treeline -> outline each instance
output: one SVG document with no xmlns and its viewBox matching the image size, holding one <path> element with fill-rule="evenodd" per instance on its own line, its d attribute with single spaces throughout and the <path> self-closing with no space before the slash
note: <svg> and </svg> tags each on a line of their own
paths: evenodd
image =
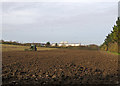
<svg viewBox="0 0 120 86">
<path fill-rule="evenodd" d="M 24 45 L 16 41 L 8 41 L 0 40 L 0 44 L 5 44 L 18 45 Z"/>
<path fill-rule="evenodd" d="M 37 46 L 38 47 L 50 47 L 50 42 L 42 43 L 21 43 L 17 41 L 8 41 L 0 40 L 0 44 L 5 44 L 14 45 L 18 45 L 27 46 L 31 46 L 32 44 Z"/>
<path fill-rule="evenodd" d="M 120 45 L 120 19 L 119 16 L 117 22 L 116 20 L 116 25 L 114 25 L 113 29 L 110 34 L 107 35 L 105 40 L 103 41 L 105 42 L 101 45 L 101 49 L 107 51 L 115 52 L 120 53 L 119 49 Z"/>
</svg>

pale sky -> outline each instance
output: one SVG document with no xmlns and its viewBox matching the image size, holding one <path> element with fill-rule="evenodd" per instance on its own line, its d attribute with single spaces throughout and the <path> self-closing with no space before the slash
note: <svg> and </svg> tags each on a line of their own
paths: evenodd
<svg viewBox="0 0 120 86">
<path fill-rule="evenodd" d="M 24 2 L 6 2 L 2 3 L 2 31 L 3 29 L 2 39 L 7 40 L 15 40 L 21 42 L 45 42 L 49 41 L 53 43 L 59 42 L 62 41 L 68 41 L 69 43 L 73 43 L 92 44 L 102 44 L 104 40 L 106 35 L 111 32 L 112 28 L 114 25 L 116 21 L 118 14 L 118 3 L 113 0 L 113 2 L 73 2 Z"/>
</svg>

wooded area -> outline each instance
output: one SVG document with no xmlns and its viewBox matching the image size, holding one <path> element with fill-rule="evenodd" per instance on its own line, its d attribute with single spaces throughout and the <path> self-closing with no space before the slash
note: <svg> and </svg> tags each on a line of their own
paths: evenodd
<svg viewBox="0 0 120 86">
<path fill-rule="evenodd" d="M 104 39 L 104 43 L 101 45 L 101 49 L 107 51 L 115 52 L 120 53 L 119 46 L 120 48 L 120 19 L 119 16 L 117 22 L 116 20 L 116 25 L 114 25 L 113 29 L 110 34 L 107 35 L 105 41 Z"/>
</svg>

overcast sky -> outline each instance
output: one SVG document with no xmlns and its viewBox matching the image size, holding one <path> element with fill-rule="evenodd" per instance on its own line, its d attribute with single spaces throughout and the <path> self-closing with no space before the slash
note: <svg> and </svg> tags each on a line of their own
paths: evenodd
<svg viewBox="0 0 120 86">
<path fill-rule="evenodd" d="M 2 19 L 3 19 L 2 23 L 3 27 L 3 31 L 2 38 L 5 40 L 15 40 L 21 42 L 45 42 L 49 41 L 53 43 L 56 42 L 64 41 L 68 41 L 69 43 L 73 43 L 92 44 L 102 44 L 104 40 L 106 35 L 111 31 L 116 21 L 118 14 L 118 3 L 116 2 L 67 2 L 18 2 L 5 2 L 3 3 L 2 4 L 2 11 L 3 9 L 2 15 Z"/>
</svg>

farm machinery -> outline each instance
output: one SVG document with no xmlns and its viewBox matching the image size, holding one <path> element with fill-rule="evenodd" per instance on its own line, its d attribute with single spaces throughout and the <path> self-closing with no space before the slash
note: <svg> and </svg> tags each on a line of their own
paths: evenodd
<svg viewBox="0 0 120 86">
<path fill-rule="evenodd" d="M 25 51 L 37 51 L 36 45 L 31 45 L 29 49 L 25 49 Z"/>
</svg>

